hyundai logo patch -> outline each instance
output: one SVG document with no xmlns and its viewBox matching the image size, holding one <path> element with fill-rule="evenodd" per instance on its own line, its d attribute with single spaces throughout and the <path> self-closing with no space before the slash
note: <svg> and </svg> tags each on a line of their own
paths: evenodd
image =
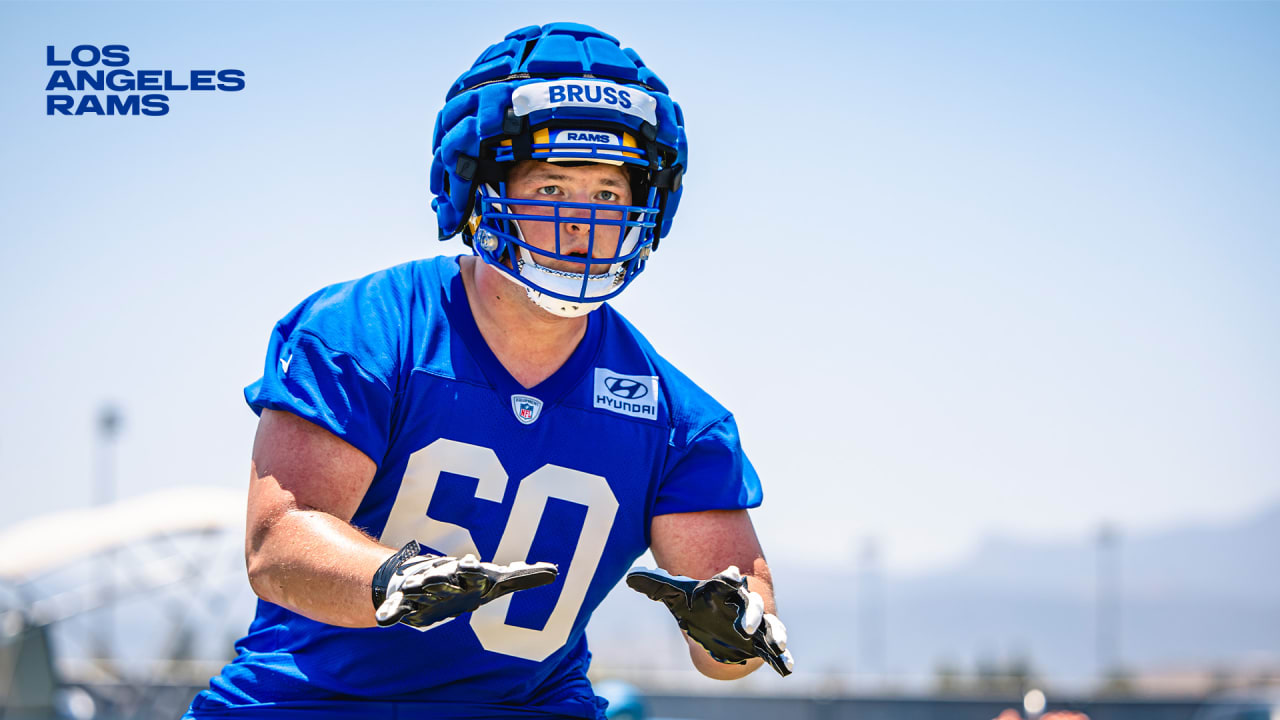
<svg viewBox="0 0 1280 720">
<path fill-rule="evenodd" d="M 604 368 L 595 368 L 593 395 L 593 407 L 633 417 L 654 420 L 658 419 L 659 385 L 657 376 L 624 374 Z"/>
</svg>

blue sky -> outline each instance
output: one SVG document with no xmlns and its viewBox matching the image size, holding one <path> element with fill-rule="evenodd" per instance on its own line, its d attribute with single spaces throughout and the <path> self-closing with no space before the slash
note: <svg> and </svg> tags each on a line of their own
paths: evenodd
<svg viewBox="0 0 1280 720">
<path fill-rule="evenodd" d="M 110 398 L 127 414 L 118 458 L 122 496 L 185 483 L 244 487 L 254 420 L 239 391 L 259 374 L 271 324 L 317 287 L 421 256 L 465 251 L 459 242 L 437 243 L 427 187 L 431 127 L 447 86 L 488 45 L 519 26 L 570 19 L 597 25 L 640 51 L 684 106 L 692 146 L 686 194 L 673 229 L 643 277 L 615 303 L 666 355 L 736 412 L 749 453 L 765 480 L 766 504 L 753 517 L 775 564 L 815 555 L 850 561 L 863 538 L 877 537 L 890 567 L 903 572 L 949 561 L 990 532 L 1039 539 L 1081 537 L 1106 519 L 1132 531 L 1245 516 L 1280 496 L 1280 93 L 1280 3 L 465 3 L 296 4 L 0 4 L 0 334 L 4 403 L 0 405 L 0 528 L 31 514 L 88 503 L 94 409 Z M 166 117 L 49 117 L 44 114 L 45 46 L 125 43 L 134 69 L 242 68 L 248 87 L 240 93 L 174 94 Z"/>
</svg>

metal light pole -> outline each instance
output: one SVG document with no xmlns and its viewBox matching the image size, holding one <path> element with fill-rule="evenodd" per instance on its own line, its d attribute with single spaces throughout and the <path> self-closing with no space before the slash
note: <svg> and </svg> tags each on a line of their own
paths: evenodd
<svg viewBox="0 0 1280 720">
<path fill-rule="evenodd" d="M 1100 527 L 1097 538 L 1096 656 L 1100 687 L 1104 687 L 1108 682 L 1110 674 L 1120 669 L 1120 581 L 1119 532 L 1114 525 L 1107 523 Z"/>
<path fill-rule="evenodd" d="M 118 407 L 108 402 L 100 407 L 96 420 L 96 457 L 92 501 L 93 506 L 100 507 L 114 502 L 116 493 L 115 468 L 115 454 L 116 442 L 123 424 L 123 417 Z M 105 663 L 113 656 L 114 620 L 112 607 L 113 595 L 115 555 L 114 551 L 108 551 L 101 559 L 97 574 L 98 588 L 102 601 L 100 621 L 95 628 L 93 646 L 98 660 Z"/>
<path fill-rule="evenodd" d="M 883 594 L 883 579 L 880 566 L 879 549 L 874 538 L 867 538 L 860 549 L 857 576 L 857 619 L 859 653 L 862 669 L 874 672 L 882 684 L 885 679 L 885 624 Z"/>
</svg>

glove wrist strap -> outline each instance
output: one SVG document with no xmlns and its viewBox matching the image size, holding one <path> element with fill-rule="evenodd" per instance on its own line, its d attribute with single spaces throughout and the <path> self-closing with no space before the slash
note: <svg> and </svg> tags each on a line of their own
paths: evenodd
<svg viewBox="0 0 1280 720">
<path fill-rule="evenodd" d="M 386 559 L 374 574 L 371 585 L 373 606 L 375 610 L 380 607 L 385 600 L 388 584 L 398 568 L 406 561 L 419 555 L 421 548 L 415 540 L 411 540 L 398 551 Z"/>
</svg>

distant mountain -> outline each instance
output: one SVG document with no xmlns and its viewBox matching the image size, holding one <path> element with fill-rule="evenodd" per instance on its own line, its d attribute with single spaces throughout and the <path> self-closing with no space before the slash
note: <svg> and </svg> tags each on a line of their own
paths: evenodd
<svg viewBox="0 0 1280 720">
<path fill-rule="evenodd" d="M 971 673 L 979 663 L 1002 663 L 1024 657 L 1041 678 L 1058 687 L 1087 688 L 1095 681 L 1098 668 L 1097 615 L 1097 550 L 1093 537 L 1059 544 L 1030 543 L 1011 538 L 991 538 L 955 566 L 922 575 L 884 577 L 865 588 L 854 571 L 808 568 L 781 562 L 774 569 L 784 601 L 782 617 L 787 623 L 796 657 L 807 670 L 890 674 L 904 685 L 927 686 L 941 661 Z M 1152 533 L 1119 534 L 1117 545 L 1120 583 L 1118 650 L 1122 662 L 1133 670 L 1228 667 L 1267 658 L 1280 665 L 1280 574 L 1276 557 L 1280 548 L 1280 508 L 1279 504 L 1235 524 L 1186 526 Z M 649 647 L 644 657 L 652 664 L 684 662 L 679 644 L 655 642 L 672 629 L 658 626 L 670 622 L 618 594 L 617 589 L 593 621 L 590 634 L 599 664 L 635 663 L 634 648 Z"/>
<path fill-rule="evenodd" d="M 1189 594 L 1197 597 L 1266 598 L 1280 602 L 1280 572 L 1273 570 L 1280 547 L 1280 503 L 1236 524 L 1186 526 L 1153 533 L 1129 536 L 1120 531 L 1117 544 L 1122 590 L 1128 598 L 1168 597 L 1173 594 Z M 984 542 L 970 557 L 953 567 L 905 582 L 915 587 L 978 588 L 1001 584 L 1013 588 L 1094 597 L 1098 552 L 1093 538 L 1071 543 L 1053 544 L 1031 543 L 1010 538 L 991 538 Z"/>
<path fill-rule="evenodd" d="M 1091 683 L 1099 669 L 1097 549 L 1092 539 L 1060 544 L 1026 543 L 1005 537 L 984 541 L 970 557 L 951 568 L 919 576 L 884 578 L 879 603 L 883 608 L 882 653 L 843 654 L 863 665 L 880 665 L 893 674 L 927 678 L 943 659 L 969 671 L 981 662 L 1000 662 L 1024 656 L 1043 675 L 1077 687 Z M 1280 548 L 1280 504 L 1236 524 L 1187 526 L 1148 534 L 1120 535 L 1116 547 L 1119 571 L 1118 651 L 1121 662 L 1137 670 L 1170 667 L 1211 667 L 1236 664 L 1266 656 L 1280 662 L 1280 578 L 1275 559 Z M 841 611 L 828 594 L 793 598 L 801 611 L 792 631 L 795 638 L 820 638 L 819 653 L 835 661 L 841 651 L 816 619 Z M 851 580 L 843 590 L 858 598 L 857 588 Z M 848 647 L 862 647 L 854 636 Z"/>
</svg>

